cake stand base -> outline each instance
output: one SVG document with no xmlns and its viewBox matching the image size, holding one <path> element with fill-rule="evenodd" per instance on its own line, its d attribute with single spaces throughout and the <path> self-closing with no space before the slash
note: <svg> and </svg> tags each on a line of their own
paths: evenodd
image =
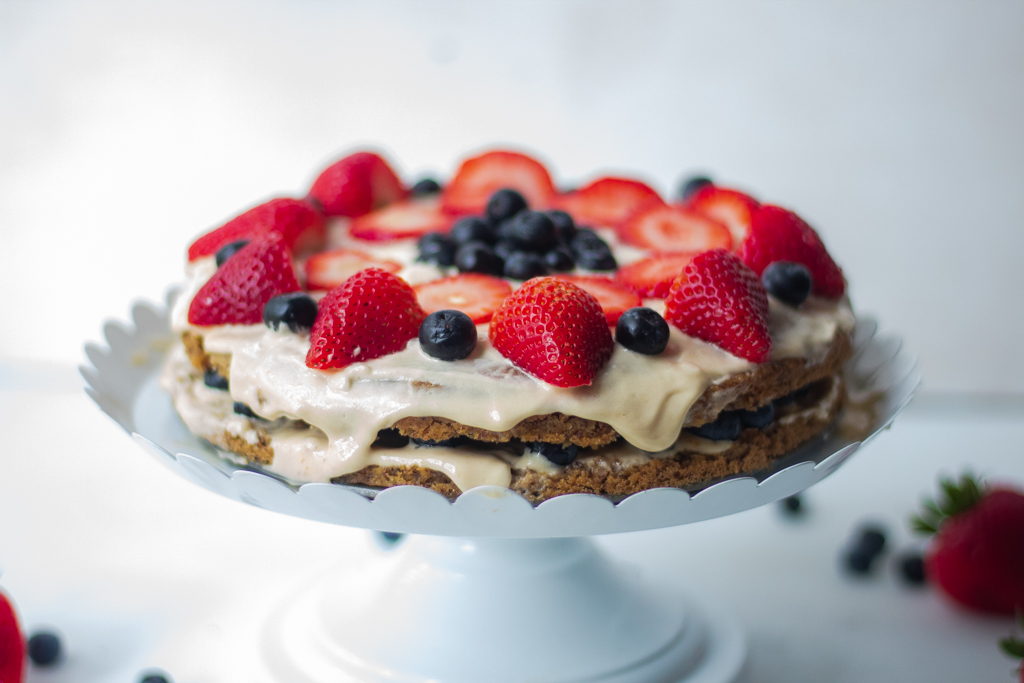
<svg viewBox="0 0 1024 683">
<path fill-rule="evenodd" d="M 638 570 L 609 561 L 589 539 L 474 539 L 410 536 L 383 557 L 305 584 L 274 610 L 262 624 L 254 655 L 247 663 L 262 669 L 254 680 L 296 683 L 428 683 L 725 683 L 739 680 L 747 652 L 743 633 L 726 613 L 648 581 Z"/>
</svg>

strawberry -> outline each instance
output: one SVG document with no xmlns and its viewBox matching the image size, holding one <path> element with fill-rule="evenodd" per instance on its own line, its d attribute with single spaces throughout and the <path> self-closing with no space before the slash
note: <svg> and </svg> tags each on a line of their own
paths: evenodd
<svg viewBox="0 0 1024 683">
<path fill-rule="evenodd" d="M 696 255 L 671 285 L 666 302 L 665 319 L 686 334 L 717 345 L 734 355 L 756 363 L 769 361 L 771 349 L 771 339 L 768 328 L 768 302 L 767 293 L 758 277 L 735 255 L 724 249 L 717 249 Z"/>
<path fill-rule="evenodd" d="M 642 207 L 649 204 L 664 205 L 664 202 L 655 190 L 641 182 L 622 178 L 606 177 L 594 181 L 585 187 L 559 197 L 555 201 L 556 207 L 570 213 L 577 223 L 611 227 L 617 226 Z"/>
<path fill-rule="evenodd" d="M 266 235 L 256 238 L 226 261 L 202 287 L 192 300 L 188 314 L 189 324 L 200 326 L 231 324 L 261 324 L 264 305 L 276 295 L 301 290 L 300 286 L 295 276 L 289 252 L 282 237 L 272 232 Z"/>
<path fill-rule="evenodd" d="M 1000 647 L 1006 654 L 1017 659 L 1024 659 L 1024 641 L 1013 637 L 1008 637 L 1000 641 Z M 1024 629 L 1024 613 L 1019 613 L 1018 618 L 1019 626 Z M 1024 683 L 1024 664 L 1019 669 L 1020 679 L 1021 683 Z"/>
<path fill-rule="evenodd" d="M 310 188 L 309 196 L 320 202 L 326 215 L 356 217 L 406 197 L 407 192 L 396 174 L 381 156 L 368 152 L 358 152 L 339 160 L 322 171 Z"/>
<path fill-rule="evenodd" d="M 457 310 L 463 312 L 476 324 L 488 322 L 504 300 L 513 292 L 508 281 L 478 273 L 465 273 L 459 275 L 432 281 L 414 287 L 419 303 L 427 314 L 442 310 Z"/>
<path fill-rule="evenodd" d="M 4 594 L 0 591 L 0 683 L 20 683 L 24 680 L 25 666 L 25 642 L 19 626 L 18 620 L 12 604 Z"/>
<path fill-rule="evenodd" d="M 355 219 L 350 226 L 350 234 L 356 238 L 372 241 L 388 241 L 406 238 L 418 237 L 431 232 L 447 232 L 453 221 L 452 217 L 440 210 L 439 200 L 435 197 L 423 199 L 415 199 L 393 204 Z"/>
<path fill-rule="evenodd" d="M 464 161 L 443 193 L 443 209 L 449 213 L 464 214 L 482 214 L 491 195 L 498 189 L 507 188 L 516 190 L 524 197 L 531 208 L 538 209 L 547 207 L 555 194 L 555 189 L 549 173 L 541 163 L 530 157 L 519 153 L 506 151 L 492 151 Z"/>
<path fill-rule="evenodd" d="M 732 238 L 727 228 L 717 221 L 680 207 L 663 205 L 654 205 L 640 210 L 619 226 L 618 231 L 619 238 L 624 242 L 637 246 L 661 251 L 698 252 L 711 249 L 732 247 Z"/>
<path fill-rule="evenodd" d="M 691 252 L 678 252 L 656 254 L 620 268 L 615 275 L 616 280 L 645 298 L 663 298 L 667 296 L 670 286 L 696 254 Z"/>
<path fill-rule="evenodd" d="M 718 221 L 727 227 L 732 235 L 734 248 L 738 248 L 748 234 L 752 215 L 759 205 L 755 199 L 741 192 L 708 184 L 696 191 L 684 204 L 686 208 Z"/>
<path fill-rule="evenodd" d="M 795 213 L 776 206 L 762 205 L 753 212 L 749 233 L 737 252 L 744 262 L 760 276 L 768 265 L 776 261 L 797 262 L 807 267 L 811 275 L 813 293 L 826 298 L 838 298 L 844 294 L 845 284 L 842 272 L 829 255 L 816 232 Z"/>
<path fill-rule="evenodd" d="M 927 575 L 950 597 L 963 606 L 980 611 L 1001 614 L 1013 614 L 1015 610 L 1024 612 L 1024 492 L 1004 487 L 983 487 L 969 475 L 963 475 L 958 482 L 947 479 L 941 481 L 944 498 L 936 502 L 926 502 L 924 513 L 913 520 L 916 531 L 935 534 L 925 558 Z"/>
<path fill-rule="evenodd" d="M 354 363 L 367 361 L 403 350 L 409 340 L 417 336 L 421 324 L 426 314 L 417 302 L 415 292 L 405 281 L 382 269 L 371 268 L 359 272 L 331 291 L 319 302 L 317 317 L 311 331 L 311 345 L 306 358 L 306 366 L 316 369 L 342 368 Z"/>
<path fill-rule="evenodd" d="M 636 293 L 607 277 L 597 276 L 579 276 L 557 275 L 555 277 L 572 283 L 590 294 L 597 300 L 603 311 L 609 326 L 613 326 L 617 323 L 620 316 L 628 309 L 642 305 L 642 300 Z"/>
<path fill-rule="evenodd" d="M 494 348 L 515 365 L 538 379 L 558 387 L 572 387 L 590 385 L 611 356 L 614 344 L 606 319 L 596 299 L 580 287 L 561 279 L 544 277 L 529 280 L 505 300 L 490 320 L 489 337 Z"/>
<path fill-rule="evenodd" d="M 346 249 L 335 249 L 330 251 L 322 252 L 314 255 L 305 263 L 306 281 L 307 290 L 330 290 L 340 285 L 350 277 L 358 272 L 367 268 L 378 268 L 396 274 L 402 267 L 400 263 L 385 260 L 377 259 L 361 251 Z"/>
<path fill-rule="evenodd" d="M 216 229 L 200 237 L 188 248 L 188 261 L 215 254 L 222 246 L 235 241 L 254 238 L 272 231 L 281 235 L 290 250 L 300 243 L 316 243 L 323 239 L 325 228 L 323 216 L 308 200 L 285 198 L 275 198 L 248 210 Z"/>
</svg>

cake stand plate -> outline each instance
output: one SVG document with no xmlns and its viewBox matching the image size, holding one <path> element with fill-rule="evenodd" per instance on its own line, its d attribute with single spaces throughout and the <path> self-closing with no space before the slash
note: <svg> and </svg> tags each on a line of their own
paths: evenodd
<svg viewBox="0 0 1024 683">
<path fill-rule="evenodd" d="M 86 345 L 89 364 L 81 368 L 90 397 L 112 418 L 162 463 L 196 484 L 235 500 L 297 517 L 350 526 L 412 534 L 396 551 L 356 569 L 334 571 L 291 590 L 236 646 L 238 660 L 253 681 L 443 683 L 572 683 L 722 683 L 739 680 L 746 654 L 743 633 L 724 610 L 709 601 L 677 593 L 605 558 L 586 536 L 660 528 L 705 520 L 760 506 L 794 494 L 827 476 L 857 449 L 888 426 L 913 395 L 920 380 L 912 356 L 901 350 L 899 339 L 877 335 L 874 322 L 859 319 L 854 336 L 854 354 L 844 370 L 850 394 L 870 402 L 856 440 L 840 428 L 808 444 L 754 476 L 739 476 L 691 490 L 654 488 L 616 501 L 589 494 L 560 496 L 535 506 L 507 488 L 479 487 L 463 493 L 454 503 L 428 489 L 406 486 L 378 491 L 359 487 L 291 482 L 233 461 L 188 432 L 158 384 L 158 376 L 173 338 L 167 318 L 174 291 L 164 307 L 141 302 L 132 308 L 132 325 L 109 321 L 104 327 L 106 346 Z"/>
</svg>

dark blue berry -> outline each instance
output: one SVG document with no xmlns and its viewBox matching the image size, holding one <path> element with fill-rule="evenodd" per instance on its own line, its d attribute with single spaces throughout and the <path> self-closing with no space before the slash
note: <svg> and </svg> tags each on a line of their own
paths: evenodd
<svg viewBox="0 0 1024 683">
<path fill-rule="evenodd" d="M 576 234 L 577 228 L 571 215 L 566 212 L 559 210 L 554 210 L 546 212 L 549 218 L 550 218 L 555 227 L 558 240 L 563 244 L 568 245 Z"/>
<path fill-rule="evenodd" d="M 459 247 L 455 254 L 455 264 L 461 272 L 473 272 L 499 276 L 503 273 L 504 262 L 494 251 L 490 246 L 482 242 L 469 242 Z"/>
<path fill-rule="evenodd" d="M 747 428 L 764 429 L 774 420 L 775 410 L 773 403 L 769 403 L 755 410 L 740 411 L 739 415 L 743 427 Z"/>
<path fill-rule="evenodd" d="M 607 243 L 591 228 L 583 227 L 578 229 L 574 236 L 570 240 L 571 248 L 575 251 L 590 249 L 596 247 L 608 247 Z"/>
<path fill-rule="evenodd" d="M 494 251 L 501 259 L 506 260 L 514 252 L 520 250 L 517 244 L 507 240 L 503 240 L 496 243 L 494 247 Z"/>
<path fill-rule="evenodd" d="M 37 632 L 30 636 L 27 642 L 27 653 L 32 663 L 38 666 L 49 666 L 55 664 L 59 659 L 61 655 L 61 642 L 57 635 L 49 632 L 42 631 Z"/>
<path fill-rule="evenodd" d="M 464 359 L 471 354 L 477 344 L 477 330 L 473 322 L 465 313 L 455 310 L 441 310 L 429 314 L 423 321 L 419 329 L 418 337 L 422 350 L 432 357 L 447 361 Z"/>
<path fill-rule="evenodd" d="M 697 427 L 688 428 L 690 432 L 698 436 L 708 439 L 718 441 L 728 440 L 729 441 L 736 440 L 739 436 L 742 429 L 742 425 L 739 417 L 736 411 L 722 411 L 713 422 Z"/>
<path fill-rule="evenodd" d="M 534 442 L 529 445 L 531 451 L 538 453 L 543 456 L 555 465 L 566 466 L 573 462 L 578 455 L 579 447 L 575 445 L 569 445 L 564 447 L 558 444 L 542 442 Z"/>
<path fill-rule="evenodd" d="M 465 444 L 468 439 L 463 436 L 458 436 L 447 439 L 436 441 L 433 440 L 421 439 L 413 437 L 410 439 L 412 443 L 418 446 L 431 448 L 442 447 L 456 447 Z"/>
<path fill-rule="evenodd" d="M 504 277 L 515 280 L 524 280 L 549 274 L 544 258 L 534 253 L 519 251 L 515 251 L 510 254 L 505 262 Z"/>
<path fill-rule="evenodd" d="M 802 514 L 804 511 L 802 500 L 799 495 L 792 495 L 780 501 L 782 509 L 784 512 L 790 515 L 795 516 Z"/>
<path fill-rule="evenodd" d="M 868 525 L 861 528 L 855 542 L 855 547 L 864 550 L 872 555 L 876 555 L 881 554 L 885 547 L 886 543 L 886 534 L 884 529 L 875 525 Z"/>
<path fill-rule="evenodd" d="M 875 561 L 883 552 L 886 544 L 886 535 L 884 529 L 876 525 L 871 524 L 860 527 L 854 536 L 844 553 L 843 560 L 847 569 L 855 574 L 866 574 L 870 572 Z"/>
<path fill-rule="evenodd" d="M 233 411 L 237 414 L 251 418 L 260 420 L 264 419 L 253 412 L 251 408 L 246 403 L 235 401 L 233 404 Z"/>
<path fill-rule="evenodd" d="M 390 544 L 395 544 L 401 540 L 405 535 L 401 533 L 391 532 L 378 532 L 383 540 Z"/>
<path fill-rule="evenodd" d="M 318 304 L 313 298 L 302 292 L 293 292 L 272 297 L 263 308 L 263 321 L 266 326 L 278 332 L 282 323 L 293 333 L 297 333 L 310 330 L 316 319 L 318 311 Z"/>
<path fill-rule="evenodd" d="M 578 230 L 577 235 L 571 240 L 571 248 L 576 258 L 577 263 L 581 268 L 596 271 L 616 270 L 617 264 L 609 246 L 603 239 L 592 230 L 584 228 Z"/>
<path fill-rule="evenodd" d="M 139 682 L 140 683 L 171 683 L 171 679 L 166 675 L 162 673 L 145 672 Z"/>
<path fill-rule="evenodd" d="M 456 222 L 452 228 L 450 234 L 450 238 L 458 245 L 474 241 L 492 244 L 496 241 L 496 234 L 490 223 L 483 219 L 478 217 L 465 217 Z"/>
<path fill-rule="evenodd" d="M 439 233 L 429 233 L 422 236 L 417 243 L 419 251 L 417 259 L 418 261 L 435 263 L 440 266 L 453 266 L 455 261 L 456 244 L 452 239 Z"/>
<path fill-rule="evenodd" d="M 575 261 L 571 252 L 565 246 L 559 246 L 547 252 L 544 256 L 544 262 L 551 271 L 560 272 L 570 271 L 575 268 Z"/>
<path fill-rule="evenodd" d="M 403 435 L 396 429 L 383 429 L 378 432 L 375 440 L 370 447 L 387 448 L 394 449 L 406 447 L 410 441 L 409 437 Z"/>
<path fill-rule="evenodd" d="M 204 384 L 208 387 L 221 390 L 229 390 L 229 384 L 228 379 L 212 368 L 207 368 L 204 372 Z"/>
<path fill-rule="evenodd" d="M 216 264 L 218 268 L 221 266 L 233 255 L 249 244 L 250 240 L 239 240 L 227 244 L 221 247 L 216 253 L 215 258 Z"/>
<path fill-rule="evenodd" d="M 898 564 L 900 574 L 905 583 L 915 586 L 923 585 L 926 581 L 926 572 L 924 560 L 920 553 L 909 553 L 904 555 L 899 559 Z"/>
<path fill-rule="evenodd" d="M 500 189 L 491 195 L 486 206 L 485 216 L 494 224 L 498 224 L 511 218 L 518 213 L 527 208 L 527 202 L 520 193 L 512 189 Z"/>
<path fill-rule="evenodd" d="M 803 264 L 781 261 L 775 261 L 764 269 L 761 278 L 766 290 L 774 297 L 784 303 L 794 306 L 798 306 L 806 300 L 811 291 L 812 283 L 809 271 Z"/>
<path fill-rule="evenodd" d="M 643 307 L 635 307 L 624 312 L 620 317 L 616 325 L 615 338 L 618 343 L 629 350 L 646 355 L 656 355 L 662 353 L 666 348 L 669 338 L 669 326 L 662 316 L 652 309 Z"/>
<path fill-rule="evenodd" d="M 779 408 L 784 407 L 802 399 L 809 394 L 811 388 L 809 384 L 788 394 L 778 398 L 773 401 L 774 407 Z"/>
<path fill-rule="evenodd" d="M 425 178 L 416 182 L 412 187 L 410 191 L 413 196 L 423 196 L 436 194 L 441 191 L 441 186 L 434 178 Z"/>
<path fill-rule="evenodd" d="M 684 181 L 680 188 L 679 195 L 682 200 L 687 200 L 697 193 L 703 187 L 714 184 L 710 178 L 703 176 L 692 176 Z"/>
<path fill-rule="evenodd" d="M 522 211 L 513 218 L 502 225 L 503 238 L 507 239 L 519 245 L 523 249 L 535 252 L 543 252 L 557 245 L 558 241 L 555 226 L 549 216 L 544 213 L 535 211 Z"/>
<path fill-rule="evenodd" d="M 844 562 L 847 570 L 856 575 L 865 575 L 871 572 L 871 569 L 875 559 L 875 556 L 860 548 L 854 548 L 846 553 L 844 557 Z"/>
</svg>

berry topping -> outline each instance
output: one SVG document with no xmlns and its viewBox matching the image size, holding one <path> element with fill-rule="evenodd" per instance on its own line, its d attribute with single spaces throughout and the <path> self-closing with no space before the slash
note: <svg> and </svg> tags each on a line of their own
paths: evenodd
<svg viewBox="0 0 1024 683">
<path fill-rule="evenodd" d="M 692 211 L 674 206 L 656 205 L 640 211 L 624 222 L 618 229 L 619 238 L 626 243 L 645 248 L 669 252 L 698 252 L 717 248 L 732 249 L 733 239 L 727 228 L 717 221 Z"/>
<path fill-rule="evenodd" d="M 57 663 L 61 655 L 61 642 L 58 636 L 50 632 L 42 631 L 37 632 L 30 636 L 27 642 L 27 654 L 32 663 L 38 666 L 45 667 L 50 666 Z"/>
<path fill-rule="evenodd" d="M 482 218 L 476 217 L 464 217 L 456 222 L 451 229 L 450 237 L 455 243 L 460 245 L 472 241 L 477 241 L 492 244 L 496 241 L 497 236 L 490 222 Z"/>
<path fill-rule="evenodd" d="M 191 261 L 214 254 L 227 244 L 244 239 L 250 239 L 273 232 L 279 234 L 290 250 L 304 243 L 314 243 L 322 239 L 325 227 L 323 217 L 311 203 L 305 200 L 286 198 L 276 198 L 259 205 L 234 218 L 215 230 L 200 237 L 189 248 L 187 258 Z"/>
<path fill-rule="evenodd" d="M 250 406 L 243 402 L 234 401 L 233 404 L 233 412 L 235 413 L 252 419 L 263 420 L 263 418 L 252 410 Z"/>
<path fill-rule="evenodd" d="M 376 438 L 370 446 L 376 448 L 386 448 L 393 449 L 402 448 L 408 445 L 410 440 L 409 437 L 403 435 L 396 429 L 385 429 L 378 431 Z"/>
<path fill-rule="evenodd" d="M 427 233 L 420 238 L 417 244 L 419 251 L 416 261 L 427 262 L 432 262 L 445 267 L 454 265 L 456 244 L 450 237 L 439 233 Z"/>
<path fill-rule="evenodd" d="M 811 275 L 814 293 L 825 298 L 837 298 L 843 295 L 845 288 L 842 272 L 829 255 L 816 232 L 795 213 L 775 206 L 763 205 L 753 213 L 749 234 L 740 246 L 738 253 L 745 263 L 760 276 L 771 263 L 781 261 L 800 263 L 807 267 Z"/>
<path fill-rule="evenodd" d="M 300 286 L 294 274 L 290 255 L 281 237 L 273 233 L 255 239 L 230 259 L 206 282 L 193 299 L 189 307 L 188 320 L 191 325 L 206 326 L 230 324 L 259 324 L 262 320 L 263 308 L 270 299 L 280 294 L 299 290 Z"/>
<path fill-rule="evenodd" d="M 571 444 L 566 446 L 551 443 L 541 442 L 534 442 L 529 444 L 530 450 L 543 456 L 552 463 L 559 466 L 566 466 L 572 463 L 578 455 L 579 447 Z"/>
<path fill-rule="evenodd" d="M 783 261 L 776 261 L 766 267 L 761 275 L 762 282 L 769 294 L 781 301 L 792 306 L 798 306 L 804 302 L 811 292 L 812 282 L 808 269 L 802 264 Z"/>
<path fill-rule="evenodd" d="M 24 680 L 25 662 L 25 644 L 13 606 L 5 595 L 0 591 L 0 683 L 20 683 Z"/>
<path fill-rule="evenodd" d="M 709 178 L 705 176 L 692 176 L 684 180 L 679 190 L 679 198 L 683 201 L 690 199 L 695 193 L 706 186 L 713 185 L 713 181 Z"/>
<path fill-rule="evenodd" d="M 439 183 L 434 178 L 425 178 L 416 182 L 410 189 L 410 194 L 413 196 L 422 196 L 438 194 L 442 189 Z"/>
<path fill-rule="evenodd" d="M 429 356 L 445 361 L 451 361 L 463 359 L 469 356 L 475 348 L 477 340 L 477 330 L 474 322 L 465 313 L 455 310 L 441 310 L 429 314 L 420 326 L 418 336 L 421 348 Z"/>
<path fill-rule="evenodd" d="M 208 368 L 204 370 L 204 383 L 207 387 L 220 390 L 229 390 L 229 384 L 228 379 L 212 368 Z"/>
<path fill-rule="evenodd" d="M 438 199 L 434 198 L 425 198 L 399 202 L 354 219 L 350 227 L 350 234 L 356 238 L 371 241 L 390 241 L 399 239 L 417 237 L 432 232 L 447 232 L 451 224 L 451 217 L 440 211 Z"/>
<path fill-rule="evenodd" d="M 664 205 L 663 201 L 656 191 L 642 182 L 621 178 L 607 177 L 596 180 L 584 187 L 559 197 L 556 201 L 559 208 L 568 212 L 578 221 L 614 228 L 646 205 Z"/>
<path fill-rule="evenodd" d="M 600 276 L 573 276 L 559 275 L 555 277 L 572 283 L 590 293 L 597 301 L 604 313 L 609 326 L 614 326 L 622 314 L 629 309 L 641 306 L 642 302 L 638 295 L 609 278 Z"/>
<path fill-rule="evenodd" d="M 517 244 L 523 249 L 534 252 L 544 252 L 558 244 L 558 239 L 554 223 L 548 215 L 542 212 L 525 210 L 520 212 L 502 226 L 503 237 Z"/>
<path fill-rule="evenodd" d="M 475 323 L 487 323 L 501 304 L 512 291 L 511 286 L 504 280 L 486 275 L 474 273 L 468 273 L 416 285 L 414 290 L 421 307 L 428 313 L 452 309 L 465 313 Z"/>
<path fill-rule="evenodd" d="M 596 232 L 588 228 L 580 228 L 572 240 L 570 246 L 579 267 L 589 270 L 598 271 L 616 270 L 617 264 L 609 246 Z"/>
<path fill-rule="evenodd" d="M 624 312 L 618 319 L 615 330 L 615 340 L 624 347 L 632 351 L 646 355 L 656 355 L 662 353 L 665 349 L 669 340 L 670 332 L 667 322 L 653 309 L 641 307 L 634 307 Z"/>
<path fill-rule="evenodd" d="M 366 152 L 360 152 L 348 156 L 327 167 L 315 180 L 308 195 L 319 201 L 326 215 L 354 217 L 361 216 L 405 197 L 406 192 L 397 176 L 384 159 L 377 154 Z"/>
<path fill-rule="evenodd" d="M 619 269 L 615 276 L 616 280 L 645 298 L 665 298 L 673 282 L 694 257 L 695 253 L 682 252 L 658 254 L 635 262 Z"/>
<path fill-rule="evenodd" d="M 410 339 L 416 337 L 425 314 L 417 301 L 415 292 L 405 281 L 384 270 L 372 268 L 358 273 L 330 292 L 319 303 L 319 312 L 311 333 L 311 345 L 306 358 L 306 366 L 316 369 L 342 368 L 353 363 L 366 361 L 403 350 Z"/>
<path fill-rule="evenodd" d="M 686 202 L 686 207 L 700 214 L 711 218 L 725 225 L 729 230 L 733 238 L 733 247 L 738 248 L 748 234 L 751 223 L 752 214 L 759 206 L 757 201 L 744 193 L 707 184 L 690 196 Z"/>
<path fill-rule="evenodd" d="M 562 243 L 568 245 L 572 239 L 576 234 L 576 226 L 572 216 L 564 211 L 558 210 L 552 210 L 547 212 L 548 217 L 550 218 L 555 227 L 558 240 Z"/>
<path fill-rule="evenodd" d="M 501 240 L 494 245 L 493 250 L 496 255 L 503 260 L 507 260 L 512 253 L 518 251 L 519 247 L 513 242 L 506 240 Z"/>
<path fill-rule="evenodd" d="M 483 214 L 493 193 L 501 189 L 513 189 L 522 195 L 530 206 L 546 207 L 555 193 L 554 185 L 548 172 L 542 164 L 526 155 L 505 151 L 492 151 L 464 161 L 445 190 L 443 196 L 444 209 L 449 212 L 467 214 Z"/>
<path fill-rule="evenodd" d="M 770 402 L 757 409 L 740 411 L 738 412 L 743 428 L 765 429 L 774 419 L 775 415 L 775 408 L 773 403 Z"/>
<path fill-rule="evenodd" d="M 757 276 L 734 255 L 722 248 L 698 254 L 685 268 L 682 274 L 673 282 L 666 301 L 666 320 L 686 334 L 717 345 L 734 355 L 756 363 L 767 362 L 771 351 L 771 340 L 768 328 L 768 304 L 767 293 Z"/>
<path fill-rule="evenodd" d="M 696 427 L 691 427 L 687 430 L 696 436 L 715 441 L 733 441 L 738 438 L 742 430 L 742 424 L 737 411 L 721 411 L 713 422 Z"/>
<path fill-rule="evenodd" d="M 470 272 L 494 275 L 502 275 L 504 267 L 504 260 L 488 245 L 481 242 L 469 242 L 459 247 L 455 254 L 455 264 L 459 271 L 465 273 Z"/>
<path fill-rule="evenodd" d="M 548 275 L 548 269 L 543 257 L 537 254 L 523 251 L 514 251 L 506 258 L 503 273 L 507 279 L 524 281 L 534 277 Z"/>
<path fill-rule="evenodd" d="M 575 261 L 572 252 L 567 248 L 563 246 L 558 246 L 544 254 L 544 261 L 549 270 L 557 272 L 563 272 L 575 269 Z"/>
<path fill-rule="evenodd" d="M 245 239 L 231 242 L 220 248 L 216 253 L 215 258 L 215 262 L 218 268 L 224 264 L 228 259 L 248 244 L 251 240 Z"/>
<path fill-rule="evenodd" d="M 371 256 L 361 251 L 346 249 L 336 249 L 316 254 L 309 258 L 305 265 L 306 281 L 306 286 L 309 291 L 328 290 L 338 286 L 354 274 L 367 268 L 379 268 L 396 274 L 401 268 L 401 264 L 395 262 L 375 259 Z"/>
<path fill-rule="evenodd" d="M 277 296 L 269 300 L 263 310 L 263 321 L 266 326 L 274 330 L 279 330 L 282 323 L 293 333 L 307 332 L 311 330 L 318 312 L 318 305 L 313 298 L 302 292 L 293 292 Z"/>
<path fill-rule="evenodd" d="M 493 193 L 488 200 L 485 211 L 486 218 L 495 224 L 511 219 L 520 212 L 528 208 L 527 202 L 523 195 L 513 189 L 503 188 Z"/>
<path fill-rule="evenodd" d="M 514 364 L 528 373 L 552 385 L 566 387 L 589 385 L 611 356 L 614 344 L 604 315 L 596 299 L 584 290 L 565 280 L 554 278 L 536 278 L 526 282 L 505 300 L 490 322 L 489 337 L 495 349 Z"/>
</svg>

